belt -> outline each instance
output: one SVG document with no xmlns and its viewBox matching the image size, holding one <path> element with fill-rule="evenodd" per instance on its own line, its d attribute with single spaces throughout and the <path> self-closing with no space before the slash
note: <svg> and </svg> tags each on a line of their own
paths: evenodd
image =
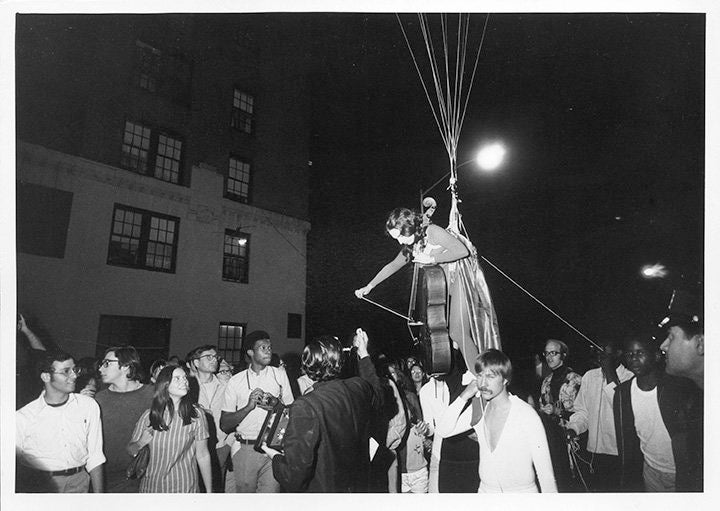
<svg viewBox="0 0 720 511">
<path fill-rule="evenodd" d="M 47 473 L 52 476 L 68 476 L 73 475 L 80 472 L 85 469 L 85 465 L 63 470 L 55 471 L 43 471 Z"/>
</svg>

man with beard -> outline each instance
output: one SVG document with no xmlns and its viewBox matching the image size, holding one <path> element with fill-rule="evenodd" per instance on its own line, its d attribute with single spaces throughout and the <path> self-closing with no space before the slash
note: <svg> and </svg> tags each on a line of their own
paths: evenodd
<svg viewBox="0 0 720 511">
<path fill-rule="evenodd" d="M 479 474 L 480 482 L 478 493 L 538 493 L 537 481 L 542 492 L 557 492 L 549 450 L 543 426 L 535 410 L 528 404 L 517 397 L 508 393 L 507 386 L 512 378 L 512 365 L 508 357 L 499 350 L 489 349 L 479 355 L 475 364 L 476 380 L 468 385 L 448 409 L 437 428 L 442 435 L 449 436 L 473 428 L 477 434 L 479 447 Z M 466 403 L 478 394 L 486 406 L 479 422 L 472 426 L 472 408 L 468 407 L 463 411 Z"/>
</svg>

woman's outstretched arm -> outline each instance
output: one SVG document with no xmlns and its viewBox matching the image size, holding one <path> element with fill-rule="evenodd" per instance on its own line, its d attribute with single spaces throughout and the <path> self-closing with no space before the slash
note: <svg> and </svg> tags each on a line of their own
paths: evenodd
<svg viewBox="0 0 720 511">
<path fill-rule="evenodd" d="M 380 283 L 395 273 L 407 264 L 407 260 L 402 250 L 392 261 L 385 265 L 367 285 L 355 291 L 356 296 L 359 298 L 367 294 Z"/>
</svg>

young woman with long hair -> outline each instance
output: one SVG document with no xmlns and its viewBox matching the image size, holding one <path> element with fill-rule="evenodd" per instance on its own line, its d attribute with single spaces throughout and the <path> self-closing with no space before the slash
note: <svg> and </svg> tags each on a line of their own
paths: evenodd
<svg viewBox="0 0 720 511">
<path fill-rule="evenodd" d="M 135 427 L 128 450 L 134 457 L 142 447 L 149 444 L 150 450 L 150 460 L 146 474 L 140 483 L 140 493 L 194 493 L 199 491 L 197 464 L 207 493 L 212 492 L 211 464 L 207 442 L 209 431 L 206 416 L 188 394 L 189 384 L 185 368 L 169 364 L 161 370 L 157 377 L 154 396 L 151 407 L 142 414 Z"/>
</svg>

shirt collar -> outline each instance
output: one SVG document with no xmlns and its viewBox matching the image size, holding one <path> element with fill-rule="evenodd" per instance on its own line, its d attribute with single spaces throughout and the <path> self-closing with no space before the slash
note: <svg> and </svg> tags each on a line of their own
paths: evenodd
<svg viewBox="0 0 720 511">
<path fill-rule="evenodd" d="M 45 400 L 46 391 L 44 389 L 36 401 L 38 404 L 38 409 L 41 410 L 46 407 L 51 408 L 60 408 L 58 407 L 54 407 L 48 404 Z M 66 402 L 64 403 L 65 405 L 77 402 L 77 397 L 76 393 L 70 393 Z"/>
<path fill-rule="evenodd" d="M 261 376 L 267 374 L 268 370 L 270 366 L 266 366 L 258 372 L 255 372 L 252 368 L 252 366 L 248 366 L 247 370 L 249 374 L 256 376 Z"/>
</svg>

